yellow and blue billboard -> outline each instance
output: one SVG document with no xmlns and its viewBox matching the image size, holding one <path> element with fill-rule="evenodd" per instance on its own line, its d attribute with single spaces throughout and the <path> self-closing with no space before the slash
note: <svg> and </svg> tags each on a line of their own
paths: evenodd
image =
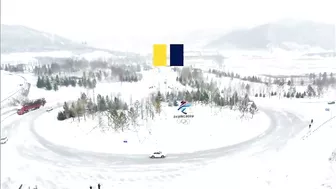
<svg viewBox="0 0 336 189">
<path fill-rule="evenodd" d="M 154 44 L 153 47 L 153 66 L 182 66 L 184 65 L 184 45 L 182 44 L 170 44 L 169 47 L 169 65 L 167 63 L 168 56 L 167 55 L 167 45 L 165 44 Z"/>
</svg>

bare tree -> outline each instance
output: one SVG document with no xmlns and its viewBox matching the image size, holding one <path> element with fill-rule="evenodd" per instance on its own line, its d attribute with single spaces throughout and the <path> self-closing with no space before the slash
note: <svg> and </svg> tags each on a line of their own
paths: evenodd
<svg viewBox="0 0 336 189">
<path fill-rule="evenodd" d="M 98 119 L 98 127 L 99 127 L 101 131 L 105 131 L 106 126 L 105 123 L 105 122 L 101 113 L 99 111 L 98 113 L 98 117 L 97 115 Z M 108 126 L 107 128 L 109 128 Z"/>
<path fill-rule="evenodd" d="M 130 120 L 131 125 L 135 128 L 136 128 L 138 124 L 138 120 L 137 120 L 139 116 L 138 108 L 137 110 L 135 107 L 131 107 L 129 111 L 128 112 L 128 116 Z"/>
<path fill-rule="evenodd" d="M 76 104 L 75 110 L 77 114 L 78 121 L 80 122 L 80 117 L 84 114 L 84 110 L 83 105 L 81 100 L 79 99 Z"/>
<path fill-rule="evenodd" d="M 239 107 L 238 107 L 240 112 L 242 113 L 241 118 L 245 116 L 245 115 L 249 110 L 249 103 L 250 101 L 248 95 L 246 94 L 243 100 L 239 103 Z"/>
<path fill-rule="evenodd" d="M 144 120 L 144 112 L 145 114 L 144 109 L 144 101 L 142 98 L 139 106 L 140 111 L 141 119 Z"/>
</svg>

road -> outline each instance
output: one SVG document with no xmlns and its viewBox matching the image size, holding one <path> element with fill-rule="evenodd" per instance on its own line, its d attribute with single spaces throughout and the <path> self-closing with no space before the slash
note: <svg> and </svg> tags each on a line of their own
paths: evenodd
<svg viewBox="0 0 336 189">
<path fill-rule="evenodd" d="M 7 149 L 14 149 L 16 153 L 12 154 L 8 151 L 8 156 L 19 156 L 20 158 L 29 162 L 30 166 L 24 161 L 18 162 L 18 166 L 21 171 L 32 175 L 35 179 L 40 180 L 37 184 L 48 182 L 48 186 L 43 186 L 46 188 L 59 188 L 59 184 L 64 182 L 65 177 L 72 177 L 72 181 L 80 183 L 86 181 L 90 178 L 99 182 L 103 180 L 107 180 L 120 183 L 143 181 L 147 183 L 151 183 L 156 181 L 160 183 L 167 179 L 171 180 L 184 174 L 184 172 L 196 170 L 218 158 L 231 157 L 235 155 L 243 156 L 246 151 L 249 155 L 258 156 L 262 156 L 267 153 L 276 151 L 284 147 L 288 141 L 301 131 L 306 125 L 305 121 L 301 119 L 293 113 L 284 111 L 280 112 L 274 109 L 267 107 L 259 107 L 259 109 L 267 114 L 271 121 L 270 127 L 263 133 L 256 137 L 244 142 L 237 144 L 220 148 L 189 153 L 177 154 L 168 154 L 167 158 L 163 159 L 152 159 L 148 158 L 148 154 L 140 155 L 128 155 L 101 153 L 80 150 L 54 144 L 36 132 L 34 122 L 38 117 L 46 113 L 46 108 L 42 108 L 28 113 L 21 116 L 15 115 L 15 119 L 11 118 L 4 123 L 1 130 L 7 134 L 8 140 L 7 144 L 2 146 L 2 152 L 6 153 Z M 44 170 L 58 170 L 51 175 L 39 175 L 36 167 L 30 167 L 33 163 L 37 165 L 41 164 L 45 166 Z M 21 178 L 15 178 L 7 176 L 19 183 Z M 7 181 L 2 181 L 3 188 L 9 184 Z"/>
<path fill-rule="evenodd" d="M 98 160 L 100 164 L 111 165 L 141 165 L 160 164 L 181 162 L 200 161 L 210 160 L 243 151 L 254 147 L 258 147 L 258 154 L 260 151 L 277 150 L 283 147 L 289 139 L 290 139 L 303 129 L 307 125 L 294 114 L 289 112 L 278 112 L 274 110 L 260 108 L 271 118 L 271 124 L 268 130 L 256 137 L 244 142 L 237 144 L 220 148 L 189 153 L 179 154 L 171 154 L 165 159 L 160 159 L 154 160 L 147 158 L 148 154 L 144 155 L 118 155 L 103 153 L 99 153 L 79 150 L 51 143 L 46 139 L 35 131 L 34 120 L 45 113 L 47 112 L 42 107 L 42 109 L 27 113 L 17 120 L 10 124 L 8 124 L 13 126 L 4 127 L 3 130 L 8 133 L 10 140 L 16 140 L 15 133 L 20 132 L 30 133 L 25 135 L 25 138 L 20 138 L 19 141 L 26 140 L 33 142 L 31 146 L 17 144 L 22 156 L 39 161 L 45 161 L 44 157 L 50 154 L 57 154 L 57 162 L 63 161 L 61 157 L 66 157 L 68 165 L 79 166 L 94 166 Z M 25 126 L 21 125 L 23 121 Z"/>
</svg>

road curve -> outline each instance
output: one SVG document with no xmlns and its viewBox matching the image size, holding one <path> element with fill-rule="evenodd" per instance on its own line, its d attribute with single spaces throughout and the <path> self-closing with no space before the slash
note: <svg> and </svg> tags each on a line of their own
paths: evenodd
<svg viewBox="0 0 336 189">
<path fill-rule="evenodd" d="M 254 147 L 259 148 L 253 152 L 258 153 L 265 152 L 269 150 L 277 150 L 285 146 L 286 142 L 293 137 L 306 126 L 302 120 L 292 113 L 283 111 L 281 112 L 266 108 L 260 108 L 271 118 L 271 126 L 263 133 L 256 137 L 238 144 L 215 149 L 193 152 L 194 153 L 170 154 L 166 159 L 149 159 L 147 154 L 139 155 L 99 153 L 75 149 L 60 145 L 54 144 L 36 132 L 34 124 L 34 121 L 46 111 L 43 109 L 31 112 L 23 116 L 24 124 L 19 127 L 10 127 L 14 130 L 31 134 L 26 134 L 24 139 L 20 138 L 20 140 L 28 141 L 29 144 L 16 146 L 21 155 L 27 158 L 39 161 L 46 161 L 50 163 L 55 162 L 64 163 L 64 165 L 79 166 L 97 166 L 97 161 L 101 165 L 107 166 L 138 165 L 146 165 L 191 162 L 198 163 L 237 153 L 246 150 L 253 150 Z M 16 136 L 9 136 L 10 140 Z M 14 125 L 21 125 L 17 123 L 14 123 Z M 15 122 L 21 122 L 19 120 Z"/>
</svg>

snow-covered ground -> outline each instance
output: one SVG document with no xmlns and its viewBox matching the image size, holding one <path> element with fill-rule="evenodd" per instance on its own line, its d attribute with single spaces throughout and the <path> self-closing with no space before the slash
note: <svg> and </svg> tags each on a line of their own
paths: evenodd
<svg viewBox="0 0 336 189">
<path fill-rule="evenodd" d="M 21 77 L 17 75 L 4 71 L 1 70 L 1 74 L 0 72 L 1 78 L 1 101 L 5 100 L 6 99 L 20 90 L 22 86 L 20 86 L 20 84 L 24 85 L 24 79 Z"/>
<path fill-rule="evenodd" d="M 84 188 L 103 181 L 103 188 L 111 187 L 122 188 L 200 188 L 204 187 L 221 188 L 313 188 L 335 186 L 335 163 L 329 163 L 328 159 L 336 146 L 336 126 L 335 119 L 319 127 L 329 119 L 336 114 L 336 106 L 326 104 L 331 100 L 335 100 L 335 92 L 326 94 L 327 98 L 315 99 L 287 99 L 275 97 L 267 98 L 253 98 L 259 107 L 272 109 L 274 113 L 286 118 L 289 124 L 275 127 L 285 127 L 294 128 L 306 123 L 306 128 L 293 139 L 287 142 L 285 148 L 274 149 L 270 148 L 264 149 L 265 143 L 249 145 L 247 150 L 242 149 L 237 153 L 225 155 L 221 158 L 208 161 L 193 163 L 197 158 L 186 159 L 188 154 L 177 155 L 173 158 L 160 161 L 156 163 L 138 156 L 132 160 L 135 165 L 139 161 L 146 163 L 131 166 L 121 160 L 111 156 L 102 156 L 95 152 L 130 154 L 124 160 L 132 159 L 131 154 L 148 154 L 155 148 L 169 153 L 190 152 L 216 148 L 237 143 L 259 135 L 268 128 L 270 120 L 264 113 L 260 112 L 251 120 L 237 120 L 237 113 L 225 109 L 221 111 L 195 105 L 189 111 L 195 116 L 188 125 L 178 124 L 172 117 L 179 113 L 175 107 L 165 107 L 161 117 L 145 125 L 137 134 L 128 132 L 122 134 L 109 131 L 104 134 L 98 129 L 91 130 L 97 125 L 97 121 L 88 116 L 86 121 L 68 120 L 60 122 L 56 120 L 58 108 L 48 113 L 43 109 L 30 112 L 22 116 L 16 115 L 7 119 L 1 123 L 9 137 L 9 141 L 1 150 L 1 188 L 18 188 L 20 184 L 43 187 L 47 189 L 66 188 Z M 188 89 L 175 82 L 176 74 L 170 73 L 169 68 L 163 68 L 147 71 L 144 75 L 144 81 L 140 83 L 98 83 L 94 94 L 113 95 L 119 95 L 127 102 L 136 100 L 160 89 L 162 91 Z M 32 83 L 29 99 L 45 97 L 47 101 L 47 106 L 55 107 L 69 100 L 76 100 L 82 91 L 93 95 L 93 91 L 89 91 L 76 87 L 62 87 L 56 92 L 39 89 L 35 88 L 36 78 L 25 74 L 27 81 Z M 252 73 L 268 73 L 285 74 L 285 70 L 300 70 L 293 64 L 282 64 L 278 62 L 274 65 L 254 63 L 250 65 L 243 62 L 230 65 L 237 68 L 237 72 L 243 71 L 241 67 Z M 309 63 L 303 67 L 310 72 L 316 72 L 335 69 L 332 63 L 320 64 L 320 69 L 317 62 Z M 92 152 L 85 154 L 74 154 L 68 151 L 61 153 L 55 150 L 64 146 Z M 42 137 L 48 141 L 63 146 L 55 148 L 50 144 L 45 144 L 32 133 L 32 127 Z M 308 131 L 308 125 L 311 119 L 315 119 L 311 129 L 316 131 L 305 140 L 300 140 Z M 233 88 L 240 81 L 223 79 L 216 79 L 222 81 L 223 87 L 231 84 Z M 274 141 L 287 139 L 286 133 L 272 138 Z M 288 112 L 292 112 L 302 120 L 301 125 L 294 125 L 298 122 Z M 254 84 L 253 88 L 259 88 L 258 84 Z M 138 142 L 147 137 L 150 139 Z M 164 161 L 174 161 L 168 164 Z M 332 111 L 325 111 L 328 107 Z M 129 143 L 122 143 L 125 139 Z M 259 148 L 265 150 L 260 153 Z"/>
<path fill-rule="evenodd" d="M 240 120 L 238 112 L 233 112 L 227 109 L 220 110 L 198 105 L 190 108 L 195 117 L 191 119 L 189 125 L 182 125 L 177 123 L 173 116 L 179 113 L 176 109 L 178 107 L 165 107 L 160 117 L 154 121 L 140 124 L 144 125 L 137 133 L 133 132 L 118 134 L 109 132 L 104 134 L 98 129 L 92 129 L 98 124 L 97 115 L 93 121 L 89 116 L 85 122 L 78 123 L 77 119 L 59 122 L 56 118 L 58 110 L 56 109 L 42 116 L 36 120 L 36 130 L 41 135 L 54 143 L 92 151 L 122 153 L 149 153 L 154 149 L 163 149 L 169 153 L 190 152 L 212 148 L 216 148 L 234 144 L 254 137 L 265 131 L 268 127 L 269 121 L 266 115 L 262 112 L 256 114 L 254 118 L 250 120 Z M 171 72 L 170 68 L 163 68 L 159 70 L 151 70 L 143 73 L 144 77 L 142 82 L 134 83 L 106 82 L 98 83 L 94 92 L 80 87 L 60 87 L 58 91 L 48 91 L 36 88 L 36 77 L 27 75 L 24 77 L 33 84 L 30 91 L 29 98 L 34 99 L 44 97 L 47 102 L 46 107 L 57 107 L 61 105 L 66 101 L 77 100 L 81 92 L 89 93 L 89 97 L 93 97 L 93 94 L 119 96 L 127 103 L 136 101 L 147 96 L 151 92 L 156 92 L 159 88 L 163 93 L 169 90 L 180 90 L 185 88 L 175 81 L 176 73 Z M 103 144 L 109 142 L 113 147 L 106 148 Z M 127 146 L 122 142 L 128 140 Z M 211 129 L 204 129 L 205 125 Z M 58 140 L 61 135 L 63 140 Z M 46 125 L 47 119 L 50 124 Z M 148 129 L 152 130 L 150 135 Z M 203 140 L 209 141 L 205 144 Z M 173 135 L 174 140 L 170 140 Z M 191 130 L 195 133 L 190 134 Z M 107 124 L 107 120 L 105 120 L 105 125 Z M 167 81 L 165 85 L 163 81 Z"/>
<path fill-rule="evenodd" d="M 258 58 L 244 57 L 240 56 L 238 57 L 233 57 L 225 60 L 224 62 L 226 70 L 241 74 L 242 75 L 253 75 L 251 74 L 257 75 L 261 74 L 278 75 L 298 75 L 310 73 L 316 73 L 328 71 L 329 74 L 331 72 L 336 73 L 336 63 L 335 65 L 336 58 L 327 58 L 316 60 L 296 60 L 290 57 L 279 58 Z"/>
<path fill-rule="evenodd" d="M 336 185 L 336 162 L 329 162 L 328 160 L 332 152 L 336 145 L 336 118 L 324 123 L 324 122 L 330 119 L 330 115 L 325 113 L 321 107 L 328 106 L 324 103 L 314 104 L 282 103 L 280 104 L 275 101 L 269 101 L 265 103 L 272 103 L 274 107 L 278 106 L 280 110 L 286 108 L 296 109 L 299 114 L 310 113 L 310 115 L 305 114 L 307 117 L 314 118 L 314 125 L 313 130 L 323 125 L 307 138 L 302 141 L 302 136 L 306 135 L 308 131 L 308 119 L 307 122 L 307 129 L 302 131 L 297 137 L 289 141 L 285 149 L 269 154 L 251 154 L 247 157 L 237 156 L 231 156 L 217 160 L 203 169 L 180 178 L 173 184 L 169 186 L 172 188 L 178 187 L 199 188 L 209 187 L 210 182 L 212 188 L 230 188 L 234 189 L 247 188 L 264 188 L 281 189 L 286 188 L 290 189 L 303 188 L 309 189 L 312 188 L 334 188 Z"/>
<path fill-rule="evenodd" d="M 77 119 L 72 120 L 60 121 L 56 119 L 57 110 L 46 114 L 35 120 L 36 130 L 42 136 L 53 142 L 61 145 L 90 151 L 129 154 L 148 154 L 156 150 L 162 150 L 167 153 L 181 153 L 198 151 L 223 147 L 247 140 L 257 136 L 267 130 L 270 122 L 267 116 L 261 112 L 256 114 L 253 119 L 241 120 L 239 112 L 234 112 L 227 109 L 220 110 L 215 108 L 211 109 L 210 107 L 199 105 L 188 109 L 188 113 L 194 115 L 194 118 L 189 118 L 188 124 L 182 124 L 180 120 L 172 117 L 181 113 L 177 111 L 177 107 L 164 107 L 162 116 L 153 121 L 144 124 L 137 132 L 131 131 L 120 133 L 116 133 L 111 130 L 102 132 L 99 127 L 97 117 L 93 121 L 89 116 L 85 122 L 83 119 L 79 123 Z M 103 120 L 105 125 L 107 124 L 107 120 Z M 127 144 L 123 143 L 126 139 Z"/>
</svg>

